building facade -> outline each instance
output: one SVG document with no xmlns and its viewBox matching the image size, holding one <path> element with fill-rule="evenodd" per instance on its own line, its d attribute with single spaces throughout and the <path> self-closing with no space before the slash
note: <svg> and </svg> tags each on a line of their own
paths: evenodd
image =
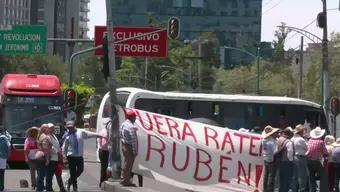
<svg viewBox="0 0 340 192">
<path fill-rule="evenodd" d="M 31 0 L 0 0 L 0 29 L 4 29 L 9 28 L 14 24 L 29 24 L 30 22 L 31 16 L 30 12 L 31 8 Z"/>
<path fill-rule="evenodd" d="M 113 21 L 114 25 L 131 26 L 148 26 L 150 22 L 165 25 L 170 16 L 175 16 L 179 18 L 181 23 L 180 36 L 180 40 L 193 40 L 198 39 L 199 35 L 204 32 L 214 32 L 218 38 L 221 46 L 229 46 L 244 49 L 255 54 L 261 39 L 261 24 L 262 0 L 114 0 L 112 4 Z M 229 58 L 231 64 L 240 64 L 243 62 L 248 62 L 254 59 L 239 52 L 231 51 L 226 54 Z"/>
<path fill-rule="evenodd" d="M 90 0 L 0 0 L 0 28 L 8 28 L 13 25 L 21 24 L 42 25 L 46 25 L 48 32 L 48 38 L 65 38 L 88 39 L 88 13 L 89 11 L 88 4 Z M 69 44 L 65 42 L 49 41 L 48 46 L 48 50 L 49 54 L 55 54 L 61 56 L 66 62 L 74 48 L 69 49 Z"/>
</svg>

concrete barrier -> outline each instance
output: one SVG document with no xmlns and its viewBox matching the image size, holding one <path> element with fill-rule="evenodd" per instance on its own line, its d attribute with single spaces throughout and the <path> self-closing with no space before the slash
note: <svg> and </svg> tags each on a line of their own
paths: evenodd
<svg viewBox="0 0 340 192">
<path fill-rule="evenodd" d="M 161 192 L 159 191 L 158 191 L 143 187 L 125 187 L 120 184 L 119 181 L 115 181 L 109 180 L 110 181 L 105 181 L 102 185 L 101 189 L 105 191 L 112 192 Z"/>
</svg>

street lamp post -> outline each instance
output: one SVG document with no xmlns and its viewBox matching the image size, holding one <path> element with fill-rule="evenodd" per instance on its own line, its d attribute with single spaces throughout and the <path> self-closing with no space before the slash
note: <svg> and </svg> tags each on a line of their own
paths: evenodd
<svg viewBox="0 0 340 192">
<path fill-rule="evenodd" d="M 260 84 L 259 71 L 260 55 L 260 49 L 259 45 L 257 48 L 257 52 L 256 55 L 246 50 L 234 47 L 227 46 L 223 46 L 223 48 L 228 49 L 239 51 L 251 56 L 254 58 L 256 58 L 257 62 L 257 76 L 256 91 L 259 96 L 260 94 Z"/>
</svg>

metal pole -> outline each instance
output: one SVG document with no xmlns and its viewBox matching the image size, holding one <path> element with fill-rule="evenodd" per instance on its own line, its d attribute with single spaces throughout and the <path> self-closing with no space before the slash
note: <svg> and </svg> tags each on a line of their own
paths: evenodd
<svg viewBox="0 0 340 192">
<path fill-rule="evenodd" d="M 323 61 L 323 74 L 322 72 L 323 80 L 323 104 L 326 114 L 327 122 L 331 122 L 329 120 L 329 101 L 328 103 L 329 97 L 329 82 L 328 55 L 328 42 L 327 24 L 327 4 L 326 0 L 322 0 L 323 4 L 323 12 L 325 20 L 325 25 L 323 29 L 322 49 Z"/>
<path fill-rule="evenodd" d="M 198 42 L 198 54 L 199 58 L 198 63 L 198 90 L 200 93 L 201 89 L 201 68 L 202 60 L 201 62 L 202 53 L 201 38 L 202 37 L 199 37 Z"/>
<path fill-rule="evenodd" d="M 119 179 L 120 177 L 120 169 L 121 165 L 120 160 L 120 152 L 119 131 L 119 127 L 117 111 L 115 105 L 117 104 L 116 93 L 116 87 L 115 64 L 115 57 L 113 35 L 112 30 L 113 32 L 113 26 L 112 11 L 111 0 L 106 0 L 107 25 L 107 29 L 108 33 L 107 32 L 108 43 L 109 65 L 109 70 L 110 78 L 109 83 L 110 87 L 111 109 L 112 113 L 111 114 L 112 123 L 111 126 L 110 139 L 112 154 L 112 178 L 115 179 Z"/>
<path fill-rule="evenodd" d="M 148 66 L 148 57 L 145 57 L 145 65 L 144 78 L 145 78 L 144 83 L 144 88 L 147 89 L 147 80 Z"/>
<path fill-rule="evenodd" d="M 257 85 L 256 90 L 258 95 L 260 95 L 260 74 L 259 70 L 260 71 L 259 67 L 260 59 L 260 48 L 258 45 L 257 50 L 257 57 L 256 55 L 257 63 Z"/>
<path fill-rule="evenodd" d="M 302 94 L 303 90 L 302 92 L 303 76 L 303 45 L 304 39 L 302 35 L 301 37 L 300 53 L 299 66 L 299 81 L 298 94 L 298 98 L 302 98 Z"/>
<path fill-rule="evenodd" d="M 70 62 L 69 69 L 69 76 L 70 74 L 69 81 L 70 81 L 69 84 L 69 86 L 72 86 L 72 83 L 70 83 L 71 82 L 73 82 L 73 66 Z M 71 57 L 73 54 L 75 43 L 73 42 L 68 42 L 69 50 L 70 59 L 71 61 Z"/>
<path fill-rule="evenodd" d="M 73 61 L 76 56 L 86 53 L 91 52 L 97 49 L 101 49 L 102 47 L 102 45 L 99 45 L 99 46 L 87 49 L 74 53 L 71 55 L 69 63 L 70 63 L 70 69 L 73 69 Z M 68 85 L 70 87 L 72 87 L 73 83 L 73 70 L 70 70 L 69 76 L 69 80 Z"/>
</svg>

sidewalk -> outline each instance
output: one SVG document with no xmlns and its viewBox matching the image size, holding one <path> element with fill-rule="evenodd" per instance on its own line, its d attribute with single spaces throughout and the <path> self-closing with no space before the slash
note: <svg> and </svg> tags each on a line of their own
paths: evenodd
<svg viewBox="0 0 340 192">
<path fill-rule="evenodd" d="M 119 182 L 119 181 L 108 180 L 107 182 L 106 180 L 104 184 L 103 184 L 101 189 L 105 191 L 112 192 L 159 192 L 161 191 L 156 191 L 148 188 L 142 187 L 123 187 Z"/>
</svg>

